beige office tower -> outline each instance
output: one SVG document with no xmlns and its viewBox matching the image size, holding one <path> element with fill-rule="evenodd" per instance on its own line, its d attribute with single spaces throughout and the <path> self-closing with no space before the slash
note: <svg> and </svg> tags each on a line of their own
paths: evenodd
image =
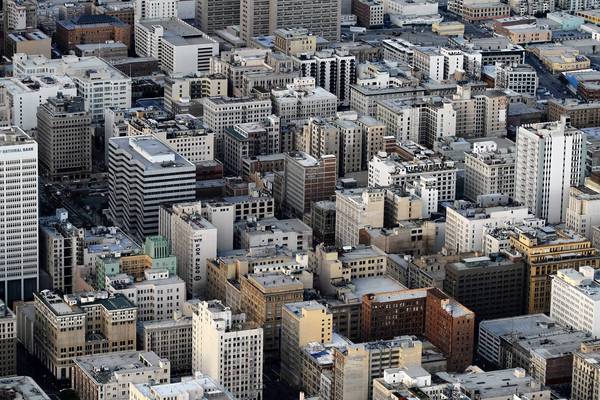
<svg viewBox="0 0 600 400">
<path fill-rule="evenodd" d="M 331 343 L 332 337 L 332 332 L 333 316 L 324 305 L 313 300 L 302 302 L 285 304 L 282 309 L 281 344 L 281 377 L 294 387 L 298 387 L 301 383 L 301 376 L 299 373 L 302 367 L 301 353 L 304 346 L 315 342 L 323 344 Z"/>
<path fill-rule="evenodd" d="M 572 384 L 571 399 L 576 400 L 595 400 L 600 399 L 600 346 L 597 341 L 591 341 L 581 343 L 580 351 L 573 354 Z"/>
<path fill-rule="evenodd" d="M 56 379 L 70 379 L 74 358 L 79 356 L 120 351 L 136 350 L 136 331 L 137 309 L 124 295 L 109 296 L 107 292 L 87 293 L 63 296 L 48 290 L 34 294 L 35 319 L 34 328 L 34 354 Z"/>
<path fill-rule="evenodd" d="M 240 0 L 198 0 L 196 3 L 196 13 L 195 18 L 199 29 L 205 33 L 209 34 L 213 34 L 215 31 L 224 29 L 228 26 L 239 25 L 240 21 Z"/>
<path fill-rule="evenodd" d="M 83 97 L 64 97 L 60 94 L 56 97 L 49 98 L 47 102 L 39 107 L 37 115 L 38 123 L 37 142 L 38 140 L 41 172 L 51 180 L 72 179 L 79 179 L 88 177 L 92 171 L 92 145 L 93 131 L 91 113 L 85 110 Z"/>
<path fill-rule="evenodd" d="M 192 368 L 195 373 L 199 372 L 209 376 L 228 390 L 239 400 L 262 400 L 263 341 L 263 331 L 254 321 L 247 322 L 245 314 L 234 315 L 229 307 L 224 306 L 219 300 L 212 300 L 208 302 L 200 302 L 193 315 L 192 340 Z"/>
<path fill-rule="evenodd" d="M 240 22 L 241 38 L 248 43 L 255 36 L 271 34 L 278 28 L 304 28 L 314 35 L 321 36 L 330 41 L 338 41 L 340 37 L 341 17 L 341 0 L 306 1 L 300 0 L 242 0 L 240 11 Z"/>
</svg>

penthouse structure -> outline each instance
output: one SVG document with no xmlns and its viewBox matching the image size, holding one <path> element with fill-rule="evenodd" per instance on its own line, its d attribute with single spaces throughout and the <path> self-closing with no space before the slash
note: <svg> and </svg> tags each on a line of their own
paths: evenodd
<svg viewBox="0 0 600 400">
<path fill-rule="evenodd" d="M 141 238 L 158 233 L 158 216 L 159 206 L 163 203 L 172 203 L 190 201 L 194 199 L 195 168 L 193 164 L 171 149 L 158 139 L 152 136 L 137 136 L 110 139 L 108 164 L 109 176 L 109 217 L 118 225 L 135 237 Z"/>
<path fill-rule="evenodd" d="M 111 296 L 107 292 L 81 293 L 62 297 L 54 292 L 45 290 L 39 293 L 34 293 L 35 318 L 34 325 L 34 354 L 47 369 L 58 379 L 70 379 L 73 358 L 79 356 L 119 351 L 134 350 L 136 346 L 136 324 L 137 308 L 122 295 Z"/>
<path fill-rule="evenodd" d="M 74 357 L 71 380 L 73 389 L 82 400 L 94 400 L 101 399 L 124 400 L 129 399 L 130 384 L 138 384 L 152 381 L 163 384 L 170 382 L 170 363 L 167 359 L 161 358 L 153 352 L 143 351 L 127 351 L 115 353 Z"/>
</svg>

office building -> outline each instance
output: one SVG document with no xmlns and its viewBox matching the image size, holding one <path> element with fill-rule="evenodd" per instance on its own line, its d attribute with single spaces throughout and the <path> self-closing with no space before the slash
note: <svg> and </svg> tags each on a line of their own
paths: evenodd
<svg viewBox="0 0 600 400">
<path fill-rule="evenodd" d="M 185 282 L 176 275 L 170 276 L 169 271 L 160 269 L 146 269 L 144 272 L 144 279 L 141 281 L 136 281 L 133 277 L 126 274 L 118 274 L 114 276 L 106 278 L 106 290 L 111 294 L 122 294 L 133 304 L 138 308 L 137 318 L 139 322 L 148 321 L 158 321 L 172 318 L 175 313 L 180 312 L 186 297 L 186 293 Z"/>
<path fill-rule="evenodd" d="M 518 128 L 516 143 L 517 153 L 515 183 L 515 200 L 527 206 L 537 217 L 546 219 L 548 223 L 560 223 L 565 221 L 569 198 L 569 187 L 583 184 L 585 157 L 585 146 L 584 133 L 570 126 L 564 117 L 560 121 L 522 126 Z"/>
<path fill-rule="evenodd" d="M 171 76 L 194 74 L 201 72 L 208 72 L 210 68 L 210 61 L 213 56 L 217 56 L 219 51 L 219 44 L 205 33 L 175 17 L 167 19 L 149 19 L 135 22 L 135 44 L 136 54 L 141 57 L 151 57 L 158 59 L 160 69 Z M 193 54 L 192 63 L 189 57 Z"/>
<path fill-rule="evenodd" d="M 300 218 L 311 210 L 312 203 L 324 200 L 330 200 L 335 192 L 336 170 L 336 157 L 332 155 L 325 155 L 318 159 L 302 152 L 292 152 L 286 154 L 284 171 L 277 173 L 276 178 L 277 185 L 273 190 L 275 199 L 289 214 Z"/>
<path fill-rule="evenodd" d="M 600 264 L 600 259 L 597 249 L 593 247 L 590 241 L 583 237 L 567 231 L 559 230 L 549 227 L 534 228 L 526 227 L 519 227 L 516 234 L 509 236 L 510 246 L 522 254 L 528 267 L 527 300 L 526 312 L 530 314 L 550 311 L 551 285 L 551 275 L 562 269 L 572 268 L 577 269 L 583 266 L 590 266 L 596 269 Z"/>
<path fill-rule="evenodd" d="M 139 21 L 153 19 L 166 19 L 176 17 L 178 12 L 177 7 L 177 0 L 134 0 L 134 21 Z"/>
<path fill-rule="evenodd" d="M 196 298 L 206 290 L 207 280 L 206 260 L 216 257 L 217 247 L 217 228 L 202 216 L 201 204 L 197 203 L 180 203 L 161 207 L 159 219 L 159 232 L 171 241 L 173 254 L 177 256 L 177 275 L 186 282 L 187 293 Z"/>
<path fill-rule="evenodd" d="M 445 265 L 445 277 L 443 287 L 443 291 L 474 312 L 478 321 L 484 320 L 517 316 L 522 314 L 525 302 L 525 264 L 520 256 L 513 256 L 507 253 L 501 253 L 488 256 L 463 258 L 458 262 L 450 263 Z"/>
<path fill-rule="evenodd" d="M 0 90 L 4 93 L 2 99 L 0 108 L 4 108 L 4 112 L 0 116 L 0 125 L 15 125 L 26 131 L 37 128 L 37 120 L 36 116 L 40 105 L 44 104 L 50 97 L 56 97 L 60 91 L 65 96 L 77 96 L 77 89 L 72 79 L 65 76 L 49 76 L 29 77 L 18 78 L 6 78 L 0 79 Z"/>
<path fill-rule="evenodd" d="M 0 129 L 0 172 L 4 178 L 0 187 L 3 195 L 0 201 L 2 205 L 0 213 L 0 242 L 4 244 L 0 250 L 0 270 L 4 273 L 0 286 L 0 299 L 9 304 L 16 300 L 27 300 L 32 299 L 33 293 L 38 290 L 39 265 L 38 246 L 38 147 L 37 143 L 17 127 L 5 127 Z M 17 228 L 17 235 L 12 231 Z"/>
<path fill-rule="evenodd" d="M 273 32 L 274 38 L 274 48 L 279 51 L 289 56 L 296 56 L 300 54 L 307 54 L 311 55 L 316 52 L 317 42 L 317 36 L 309 33 L 307 29 L 300 28 L 292 29 L 281 28 L 276 30 Z"/>
<path fill-rule="evenodd" d="M 558 270 L 552 281 L 550 309 L 550 317 L 555 319 L 559 323 L 566 327 L 591 333 L 595 337 L 600 336 L 600 325 L 598 318 L 600 318 L 600 284 L 593 268 L 588 266 L 581 266 L 578 271 L 571 269 Z"/>
<path fill-rule="evenodd" d="M 109 217 L 117 224 L 134 236 L 140 239 L 158 232 L 158 211 L 160 204 L 187 201 L 194 199 L 195 168 L 193 164 L 152 136 L 110 138 L 108 163 L 109 175 Z"/>
<path fill-rule="evenodd" d="M 363 188 L 361 189 L 349 189 L 336 191 L 335 197 L 336 207 L 336 216 L 335 242 L 339 249 L 344 246 L 355 246 L 359 244 L 359 230 L 366 227 L 375 228 L 382 228 L 384 225 L 385 190 L 377 188 Z"/>
<path fill-rule="evenodd" d="M 70 379 L 74 358 L 86 355 L 132 350 L 136 349 L 136 324 L 137 308 L 122 295 L 109 296 L 107 292 L 84 293 L 61 296 L 55 292 L 45 290 L 39 293 L 34 293 L 35 319 L 34 326 L 34 354 L 56 379 Z"/>
<path fill-rule="evenodd" d="M 438 190 L 439 201 L 453 201 L 456 197 L 456 179 L 457 169 L 454 162 L 441 156 L 423 148 L 421 155 L 407 160 L 394 153 L 379 152 L 369 163 L 368 186 L 373 187 L 402 186 L 408 183 L 417 181 L 422 177 L 430 177 L 435 179 L 434 187 Z"/>
<path fill-rule="evenodd" d="M 27 400 L 49 400 L 50 398 L 32 378 L 28 376 L 13 376 L 0 379 L 0 389 L 17 397 Z"/>
<path fill-rule="evenodd" d="M 600 383 L 600 373 L 599 369 L 600 363 L 600 352 L 597 343 L 582 343 L 580 351 L 573 353 L 573 372 L 571 388 L 571 399 L 576 400 L 583 400 L 596 399 L 598 396 L 598 386 Z"/>
<path fill-rule="evenodd" d="M 235 247 L 248 250 L 265 246 L 275 245 L 287 248 L 292 251 L 309 251 L 312 247 L 312 229 L 307 225 L 298 219 L 286 219 L 266 218 L 258 221 L 238 222 L 234 228 L 234 235 L 236 243 Z"/>
<path fill-rule="evenodd" d="M 184 316 L 180 313 L 174 313 L 173 318 L 159 321 L 148 321 L 141 323 L 141 347 L 143 351 L 156 353 L 161 358 L 169 360 L 171 371 L 174 375 L 189 375 L 192 371 L 192 316 Z"/>
<path fill-rule="evenodd" d="M 586 185 L 569 188 L 569 202 L 566 214 L 565 224 L 566 228 L 591 240 L 592 238 L 592 230 L 594 226 L 600 225 L 600 195 L 599 188 L 596 182 L 596 174 L 594 173 L 591 178 L 586 179 Z"/>
<path fill-rule="evenodd" d="M 14 376 L 17 372 L 17 316 L 9 309 L 5 303 L 0 300 L 0 376 Z M 0 388 L 4 387 L 3 383 L 0 379 Z"/>
<path fill-rule="evenodd" d="M 495 85 L 495 89 L 508 89 L 513 90 L 518 93 L 533 96 L 537 95 L 538 83 L 538 79 L 536 71 L 529 64 L 502 64 L 498 63 L 495 67 L 496 74 Z"/>
<path fill-rule="evenodd" d="M 465 190 L 465 196 L 473 201 L 477 201 L 479 196 L 490 194 L 502 194 L 514 199 L 515 192 L 515 163 L 516 159 L 514 143 L 509 142 L 507 147 L 499 148 L 497 143 L 493 141 L 484 141 L 474 143 L 471 152 L 465 152 L 465 176 L 464 180 Z"/>
<path fill-rule="evenodd" d="M 76 18 L 57 21 L 56 26 L 56 43 L 60 50 L 65 53 L 75 49 L 76 45 L 81 44 L 101 44 L 109 41 L 120 42 L 130 48 L 131 31 L 132 27 L 115 17 L 104 15 L 82 15 Z"/>
<path fill-rule="evenodd" d="M 241 2 L 240 15 L 240 35 L 242 40 L 249 44 L 253 37 L 270 34 L 278 28 L 303 28 L 316 35 L 318 34 L 328 40 L 333 41 L 339 40 L 341 25 L 341 2 L 337 0 L 328 0 L 316 3 L 308 3 L 295 0 L 286 2 L 279 0 L 245 0 Z"/>
<path fill-rule="evenodd" d="M 208 74 L 197 74 L 192 76 L 180 77 L 169 77 L 165 79 L 164 90 L 164 105 L 166 110 L 174 114 L 182 114 L 187 108 L 188 112 L 191 105 L 201 106 L 200 98 L 208 97 L 227 96 L 227 78 L 221 74 Z"/>
<path fill-rule="evenodd" d="M 219 300 L 212 300 L 208 302 L 200 302 L 193 315 L 193 343 L 192 364 L 193 370 L 209 376 L 228 390 L 238 399 L 244 399 L 257 400 L 262 398 L 263 354 L 263 330 L 254 322 L 247 322 L 244 314 L 234 315 L 229 307 L 224 306 Z"/>
<path fill-rule="evenodd" d="M 535 217 L 530 213 L 527 207 L 516 203 L 511 203 L 507 196 L 493 195 L 488 195 L 481 198 L 480 202 L 472 203 L 462 200 L 458 200 L 452 205 L 446 207 L 447 221 L 446 219 L 445 247 L 448 252 L 455 253 L 463 253 L 483 250 L 483 241 L 486 231 L 495 227 L 500 227 L 510 224 L 520 223 L 524 220 Z M 484 200 L 492 196 L 488 203 Z"/>
<path fill-rule="evenodd" d="M 68 212 L 64 209 L 56 209 L 56 216 L 40 218 L 40 267 L 46 271 L 50 277 L 53 288 L 67 294 L 73 293 L 74 285 L 74 277 L 76 273 L 76 269 L 84 264 L 83 255 L 85 229 L 74 227 L 68 220 Z"/>
<path fill-rule="evenodd" d="M 307 344 L 315 342 L 323 344 L 331 342 L 332 338 L 332 315 L 323 305 L 315 301 L 302 302 L 285 304 L 282 309 L 281 344 L 281 370 L 282 378 L 295 387 L 301 386 L 301 377 L 298 373 L 301 368 L 301 350 Z"/>
<path fill-rule="evenodd" d="M 195 11 L 195 21 L 200 30 L 208 34 L 213 34 L 217 31 L 222 30 L 230 26 L 236 25 L 240 25 L 240 2 L 236 0 L 219 0 L 215 1 L 211 0 L 200 0 L 196 2 Z"/>
<path fill-rule="evenodd" d="M 65 75 L 70 78 L 75 84 L 77 91 L 71 95 L 83 97 L 86 110 L 92 113 L 93 122 L 101 122 L 104 118 L 104 109 L 112 107 L 127 108 L 131 107 L 131 78 L 121 72 L 105 61 L 96 57 L 80 57 L 69 55 L 59 59 L 49 59 L 40 55 L 28 56 L 24 54 L 16 54 L 13 58 L 13 76 L 21 78 L 33 76 L 43 77 L 49 75 L 60 76 Z"/>
<path fill-rule="evenodd" d="M 51 38 L 40 30 L 32 30 L 30 31 L 9 33 L 5 43 L 5 49 L 6 53 L 3 55 L 10 59 L 11 59 L 14 54 L 21 53 L 32 55 L 40 54 L 49 58 L 51 57 Z"/>
<path fill-rule="evenodd" d="M 96 400 L 100 399 L 121 400 L 128 400 L 130 396 L 130 385 L 151 381 L 162 384 L 170 382 L 170 364 L 169 360 L 161 358 L 152 352 L 142 351 L 126 351 L 124 352 L 91 355 L 75 357 L 73 363 L 71 380 L 73 389 L 81 400 Z"/>
<path fill-rule="evenodd" d="M 224 151 L 224 133 L 226 128 L 231 127 L 237 124 L 248 123 L 258 123 L 268 118 L 271 114 L 271 100 L 252 97 L 242 97 L 238 98 L 222 97 L 208 97 L 203 99 L 203 117 L 205 124 L 215 133 L 215 157 L 218 159 L 223 159 Z"/>
<path fill-rule="evenodd" d="M 278 272 L 267 272 L 263 273 L 251 273 L 240 277 L 240 303 L 241 311 L 245 313 L 248 319 L 257 323 L 264 331 L 264 353 L 270 353 L 278 352 L 280 347 L 281 324 L 282 318 L 282 308 L 284 304 L 297 302 L 303 300 L 303 284 L 298 278 Z"/>
<path fill-rule="evenodd" d="M 286 85 L 285 89 L 272 89 L 273 113 L 279 117 L 282 124 L 299 121 L 303 121 L 313 117 L 333 117 L 337 110 L 338 100 L 337 96 L 320 87 L 315 85 L 315 79 L 311 77 L 305 78 L 295 78 L 293 82 Z"/>
<path fill-rule="evenodd" d="M 183 400 L 193 398 L 200 400 L 209 400 L 213 399 L 228 400 L 235 400 L 236 398 L 227 390 L 221 385 L 211 378 L 200 373 L 196 373 L 192 376 L 182 378 L 181 382 L 168 384 L 157 384 L 147 383 L 132 385 L 130 397 L 131 400 Z"/>
<path fill-rule="evenodd" d="M 360 26 L 367 28 L 374 28 L 383 26 L 384 22 L 384 2 L 379 0 L 352 0 L 352 8 L 353 14 L 357 16 L 357 21 Z"/>
<path fill-rule="evenodd" d="M 41 173 L 51 180 L 56 181 L 67 179 L 80 179 L 88 177 L 92 171 L 92 144 L 94 131 L 91 125 L 92 117 L 89 112 L 85 110 L 83 97 L 65 97 L 59 93 L 57 97 L 49 98 L 47 102 L 39 107 L 37 115 L 37 138 L 39 146 L 39 153 Z"/>
</svg>

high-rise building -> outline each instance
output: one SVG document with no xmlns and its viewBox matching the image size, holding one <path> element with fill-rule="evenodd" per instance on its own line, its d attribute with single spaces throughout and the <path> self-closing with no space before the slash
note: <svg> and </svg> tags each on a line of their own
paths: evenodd
<svg viewBox="0 0 600 400">
<path fill-rule="evenodd" d="M 496 66 L 496 72 L 495 87 L 498 89 L 508 89 L 513 90 L 518 93 L 533 96 L 537 95 L 538 83 L 537 73 L 534 68 L 527 64 L 522 64 L 498 63 Z"/>
<path fill-rule="evenodd" d="M 304 28 L 315 35 L 319 35 L 330 41 L 336 41 L 340 39 L 341 21 L 341 0 L 328 0 L 308 3 L 297 0 L 286 1 L 280 0 L 242 0 L 240 11 L 240 22 L 241 38 L 248 43 L 253 37 L 270 34 L 278 28 Z"/>
<path fill-rule="evenodd" d="M 568 229 L 589 239 L 592 239 L 592 231 L 593 227 L 600 225 L 600 188 L 597 182 L 598 177 L 595 172 L 591 178 L 586 179 L 586 183 L 584 186 L 572 187 L 569 190 L 569 202 L 566 214 L 565 224 Z"/>
<path fill-rule="evenodd" d="M 56 215 L 51 217 L 40 218 L 40 267 L 44 269 L 50 277 L 52 282 L 52 288 L 61 291 L 62 293 L 69 294 L 73 292 L 73 282 L 77 267 L 84 265 L 83 253 L 85 230 L 74 226 L 68 221 L 68 212 L 62 208 L 56 210 Z"/>
<path fill-rule="evenodd" d="M 249 400 L 262 400 L 263 352 L 263 331 L 255 322 L 247 321 L 244 314 L 234 315 L 229 307 L 224 306 L 219 300 L 212 300 L 208 302 L 200 302 L 193 315 L 193 344 L 192 363 L 193 371 L 207 375 L 222 385 L 234 395 L 236 399 Z"/>
<path fill-rule="evenodd" d="M 301 218 L 305 213 L 309 213 L 313 202 L 324 200 L 328 200 L 333 196 L 335 191 L 336 171 L 336 157 L 333 155 L 325 155 L 318 159 L 302 152 L 286 153 L 285 169 L 275 177 L 280 180 L 278 188 L 274 188 L 274 194 L 276 199 L 290 214 Z"/>
<path fill-rule="evenodd" d="M 465 196 L 473 201 L 477 201 L 478 196 L 490 194 L 502 194 L 514 199 L 515 175 L 515 149 L 514 144 L 500 149 L 494 141 L 484 142 L 474 142 L 472 152 L 465 152 Z"/>
<path fill-rule="evenodd" d="M 313 342 L 324 344 L 331 342 L 333 330 L 331 312 L 327 310 L 325 306 L 315 301 L 305 301 L 307 302 L 291 303 L 285 304 L 282 309 L 281 336 L 281 372 L 282 378 L 292 385 L 296 387 L 300 385 L 301 375 L 297 372 L 301 370 L 301 351 L 304 346 Z"/>
<path fill-rule="evenodd" d="M 238 25 L 240 24 L 240 0 L 200 0 L 196 2 L 195 17 L 196 23 L 200 30 L 208 34 L 214 34 L 216 31 L 224 29 L 229 26 Z"/>
<path fill-rule="evenodd" d="M 269 353 L 278 352 L 280 345 L 282 310 L 284 304 L 297 302 L 303 300 L 303 283 L 293 275 L 287 275 L 280 272 L 267 272 L 263 273 L 251 273 L 241 277 L 239 293 L 241 311 L 245 313 L 248 319 L 257 323 L 264 331 L 264 351 Z"/>
<path fill-rule="evenodd" d="M 550 316 L 563 325 L 578 330 L 589 332 L 595 337 L 600 337 L 600 280 L 593 268 L 588 266 L 581 266 L 578 271 L 573 269 L 558 270 L 552 281 L 550 309 Z"/>
<path fill-rule="evenodd" d="M 526 282 L 525 275 L 526 268 L 521 256 L 515 256 L 508 253 L 500 253 L 488 256 L 478 257 L 466 257 L 457 262 L 445 265 L 445 277 L 443 287 L 443 291 L 474 312 L 478 321 L 490 319 L 510 317 L 523 314 L 525 300 L 525 286 Z"/>
<path fill-rule="evenodd" d="M 119 226 L 132 235 L 140 239 L 158 232 L 158 222 L 159 206 L 164 203 L 174 203 L 195 200 L 195 176 L 196 170 L 194 165 L 153 136 L 112 137 L 109 142 L 108 166 L 109 176 L 109 217 Z"/>
<path fill-rule="evenodd" d="M 570 268 L 577 269 L 583 266 L 590 266 L 597 269 L 600 265 L 600 257 L 596 248 L 592 246 L 591 242 L 584 237 L 565 230 L 557 230 L 551 227 L 532 228 L 523 226 L 516 229 L 515 233 L 509 237 L 510 246 L 522 254 L 527 265 L 528 271 L 526 275 L 528 279 L 526 287 L 527 293 L 527 299 L 526 312 L 530 314 L 535 313 L 546 313 L 550 311 L 551 287 L 551 276 L 560 270 Z"/>
<path fill-rule="evenodd" d="M 2 127 L 0 131 L 0 174 L 4 177 L 0 184 L 0 243 L 0 269 L 2 276 L 0 283 L 0 299 L 9 304 L 15 300 L 32 299 L 33 293 L 38 290 L 38 149 L 38 144 L 19 128 L 15 127 Z"/>
<path fill-rule="evenodd" d="M 136 21 L 140 21 L 150 19 L 157 19 L 177 17 L 177 0 L 135 0 L 134 19 Z"/>
<path fill-rule="evenodd" d="M 17 372 L 17 356 L 16 352 L 17 348 L 17 319 L 15 315 L 7 306 L 4 302 L 0 300 L 0 376 L 14 376 Z"/>
<path fill-rule="evenodd" d="M 565 221 L 567 208 L 569 200 L 569 186 L 578 186 L 583 184 L 585 168 L 585 136 L 582 131 L 576 129 L 569 125 L 565 117 L 558 121 L 520 126 L 517 132 L 516 143 L 517 158 L 516 163 L 515 190 L 515 199 L 529 208 L 537 217 L 546 219 L 548 223 L 560 223 Z"/>
<path fill-rule="evenodd" d="M 52 180 L 69 179 L 79 179 L 88 177 L 92 170 L 92 143 L 94 130 L 91 125 L 92 119 L 90 112 L 85 110 L 83 97 L 64 97 L 60 94 L 56 97 L 49 98 L 47 103 L 40 106 L 37 113 L 38 125 L 37 138 L 39 146 L 39 155 L 41 167 L 41 173 Z"/>
<path fill-rule="evenodd" d="M 384 222 L 385 190 L 378 188 L 363 188 L 359 189 L 349 189 L 336 191 L 335 197 L 336 207 L 336 237 L 335 241 L 338 248 L 345 246 L 355 246 L 359 244 L 359 231 L 367 226 L 374 228 L 383 228 Z"/>
<path fill-rule="evenodd" d="M 177 275 L 185 281 L 188 294 L 197 297 L 206 290 L 207 282 L 207 259 L 216 257 L 217 249 L 217 228 L 202 216 L 202 211 L 200 203 L 179 203 L 172 206 L 165 206 L 161 207 L 159 218 L 159 226 L 160 234 L 168 238 L 172 244 L 172 251 L 177 257 Z"/>
<path fill-rule="evenodd" d="M 226 97 L 208 97 L 203 99 L 203 118 L 208 128 L 212 129 L 215 135 L 215 157 L 222 160 L 224 152 L 224 132 L 227 127 L 231 127 L 237 124 L 262 122 L 271 115 L 271 99 L 262 99 L 251 97 L 232 98 Z"/>
<path fill-rule="evenodd" d="M 65 295 L 64 297 L 53 291 L 45 290 L 34 294 L 35 317 L 34 326 L 34 354 L 47 369 L 59 380 L 70 378 L 74 358 L 85 355 L 132 350 L 136 349 L 136 324 L 137 308 L 122 295 L 110 296 L 107 292 L 85 293 L 77 295 Z"/>
<path fill-rule="evenodd" d="M 600 347 L 597 342 L 591 342 L 589 343 L 582 343 L 580 351 L 573 353 L 573 372 L 571 388 L 571 399 L 576 400 L 597 400 L 600 396 L 600 392 L 598 388 L 600 387 Z"/>
</svg>

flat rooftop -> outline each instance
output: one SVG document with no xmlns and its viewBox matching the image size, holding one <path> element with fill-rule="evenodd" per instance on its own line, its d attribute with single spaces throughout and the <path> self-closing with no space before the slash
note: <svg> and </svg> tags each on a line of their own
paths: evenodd
<svg viewBox="0 0 600 400">
<path fill-rule="evenodd" d="M 509 397 L 515 393 L 529 393 L 533 391 L 541 390 L 541 385 L 538 383 L 521 368 L 517 368 L 485 372 L 481 371 L 458 374 L 452 374 L 445 372 L 436 373 L 438 378 L 449 383 L 458 383 L 469 391 L 477 391 L 481 394 L 481 398 L 488 398 Z"/>
<path fill-rule="evenodd" d="M 110 146 L 121 150 L 129 154 L 131 158 L 141 164 L 145 170 L 150 171 L 169 169 L 186 168 L 195 171 L 195 165 L 174 151 L 161 141 L 152 135 L 145 136 L 123 137 L 115 137 L 110 139 Z"/>
<path fill-rule="evenodd" d="M 13 400 L 50 400 L 49 396 L 45 393 L 31 377 L 27 376 L 16 376 L 12 377 L 0 378 L 0 392 L 2 392 L 2 397 L 7 400 L 12 398 L 6 395 L 11 392 L 14 394 Z"/>
<path fill-rule="evenodd" d="M 119 374 L 127 374 L 146 371 L 151 371 L 164 368 L 162 364 L 168 362 L 166 359 L 162 359 L 152 351 L 124 351 L 120 352 L 108 353 L 77 357 L 73 358 L 74 364 L 78 367 L 98 384 L 104 384 L 117 381 Z"/>
</svg>

